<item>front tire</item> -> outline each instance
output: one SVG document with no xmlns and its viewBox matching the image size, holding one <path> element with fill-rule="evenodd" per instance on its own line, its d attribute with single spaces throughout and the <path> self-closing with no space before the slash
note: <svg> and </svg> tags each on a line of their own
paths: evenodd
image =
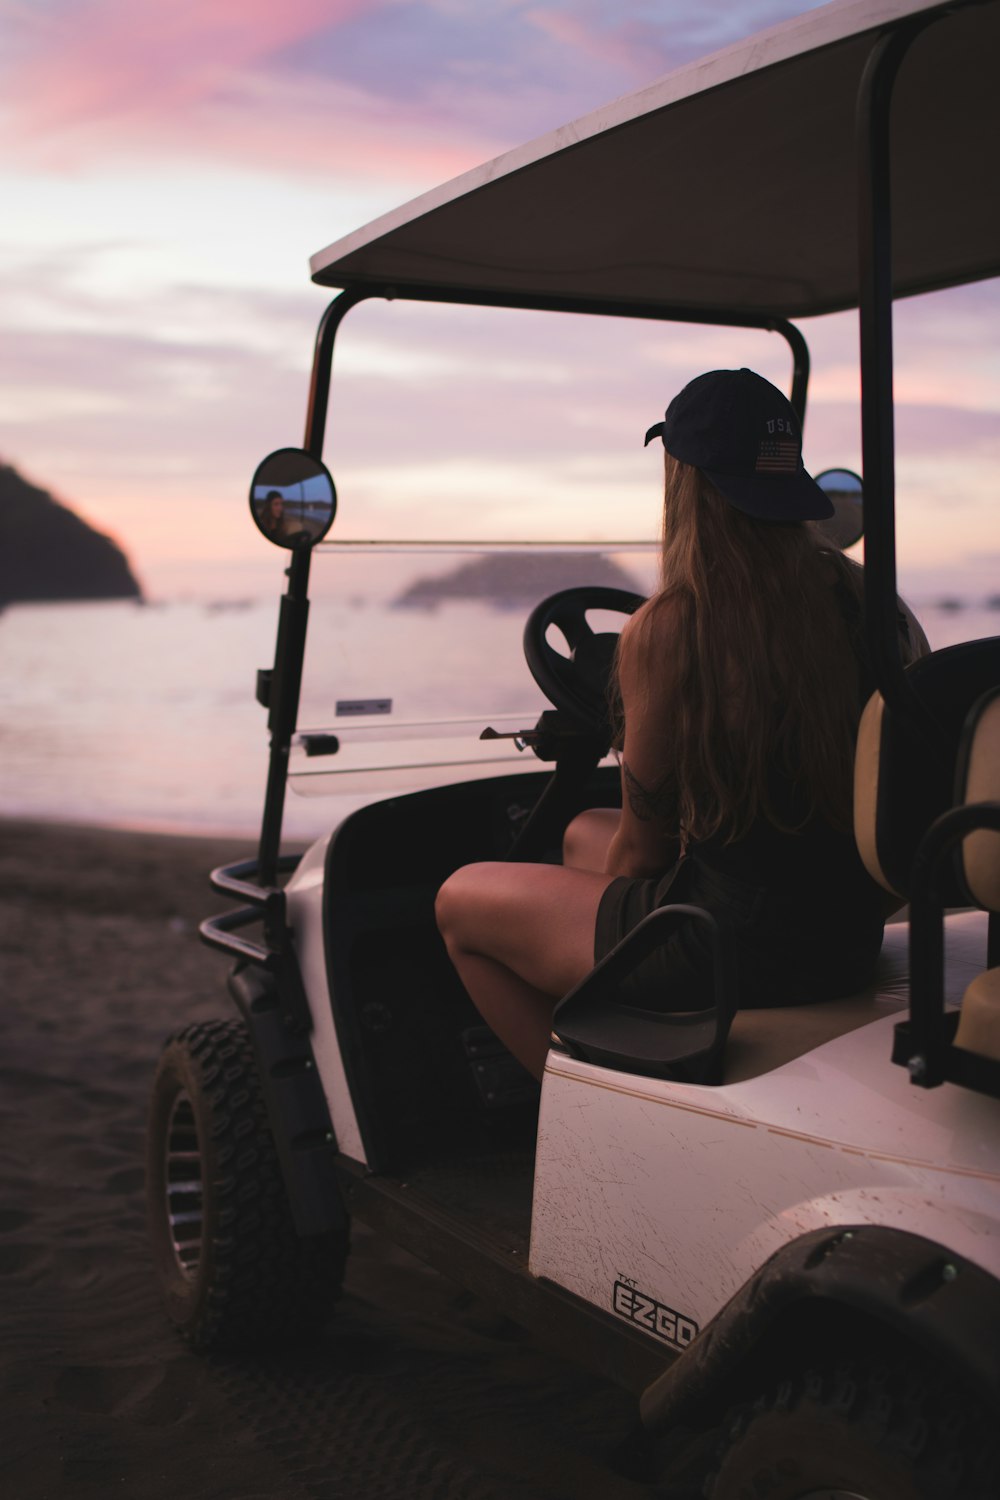
<svg viewBox="0 0 1000 1500">
<path fill-rule="evenodd" d="M 169 1317 L 185 1339 L 198 1349 L 243 1349 L 312 1338 L 326 1325 L 340 1291 L 347 1250 L 348 1230 L 303 1238 L 297 1234 L 268 1121 L 250 1039 L 243 1021 L 231 1020 L 190 1025 L 166 1043 L 153 1083 L 147 1142 L 147 1216 L 154 1266 Z"/>
<path fill-rule="evenodd" d="M 918 1363 L 889 1365 L 861 1364 L 806 1372 L 781 1383 L 769 1396 L 735 1414 L 716 1472 L 704 1489 L 710 1500 L 886 1500 L 995 1500 L 997 1493 L 997 1453 L 984 1412 Z"/>
</svg>

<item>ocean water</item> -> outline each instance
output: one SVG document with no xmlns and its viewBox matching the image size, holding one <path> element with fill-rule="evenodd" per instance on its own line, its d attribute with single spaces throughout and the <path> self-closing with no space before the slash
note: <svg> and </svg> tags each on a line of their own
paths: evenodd
<svg viewBox="0 0 1000 1500">
<path fill-rule="evenodd" d="M 259 827 L 269 748 L 266 711 L 255 700 L 256 669 L 272 665 L 278 608 L 276 599 L 138 605 L 131 602 L 12 606 L 0 615 L 0 813 L 166 830 L 255 834 Z M 290 836 L 313 837 L 374 796 L 485 772 L 495 767 L 497 750 L 478 741 L 482 727 L 529 728 L 546 704 L 527 671 L 521 647 L 523 613 L 462 601 L 431 610 L 396 610 L 385 601 L 356 597 L 313 601 L 299 721 L 302 728 L 333 730 L 342 741 L 339 755 L 319 762 L 295 750 L 293 785 L 311 794 L 287 798 L 285 829 Z M 501 741 L 498 751 L 516 769 L 537 769 L 537 761 Z M 362 699 L 377 699 L 392 711 L 368 716 L 349 712 Z"/>
<path fill-rule="evenodd" d="M 254 834 L 258 831 L 269 749 L 265 712 L 254 699 L 256 669 L 272 664 L 278 594 L 271 599 L 166 602 L 143 606 L 128 602 L 14 606 L 0 614 L 0 814 L 167 830 Z M 537 769 L 539 762 L 507 740 L 483 744 L 477 736 L 487 724 L 504 731 L 531 726 L 546 704 L 526 668 L 520 643 L 526 610 L 458 600 L 427 611 L 392 607 L 392 591 L 340 589 L 313 601 L 299 722 L 303 728 L 332 730 L 341 742 L 338 754 L 317 759 L 295 749 L 284 831 L 293 838 L 312 838 L 335 824 L 352 808 L 379 795 L 498 771 Z M 1000 632 L 1000 612 L 979 603 L 946 606 L 914 602 L 933 647 Z M 357 703 L 373 700 L 390 711 L 357 715 Z"/>
</svg>

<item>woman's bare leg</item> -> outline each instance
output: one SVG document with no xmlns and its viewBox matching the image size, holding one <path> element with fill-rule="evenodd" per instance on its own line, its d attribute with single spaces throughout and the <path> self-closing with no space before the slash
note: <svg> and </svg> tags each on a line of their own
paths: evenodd
<svg viewBox="0 0 1000 1500">
<path fill-rule="evenodd" d="M 618 828 L 621 814 L 617 809 L 593 808 L 578 814 L 567 826 L 563 840 L 563 862 L 565 867 L 604 873 L 608 848 Z"/>
<path fill-rule="evenodd" d="M 483 863 L 460 868 L 440 889 L 437 900 L 437 920 L 454 966 L 484 1020 L 528 1070 L 540 1079 L 548 1050 L 554 1004 L 593 967 L 597 908 L 609 878 L 596 873 L 545 865 Z"/>
</svg>

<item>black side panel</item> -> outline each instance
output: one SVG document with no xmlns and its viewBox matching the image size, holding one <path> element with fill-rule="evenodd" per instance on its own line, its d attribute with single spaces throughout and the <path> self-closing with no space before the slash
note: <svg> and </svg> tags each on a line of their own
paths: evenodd
<svg viewBox="0 0 1000 1500">
<path fill-rule="evenodd" d="M 536 1089 L 531 1088 L 504 1108 L 485 1108 L 463 1033 L 482 1024 L 449 962 L 433 918 L 436 890 L 455 869 L 470 862 L 503 858 L 550 777 L 541 772 L 460 784 L 373 804 L 348 818 L 331 841 L 327 859 L 324 922 L 331 995 L 345 1063 L 370 1165 L 375 1171 L 402 1170 L 464 1140 L 471 1150 L 526 1142 L 534 1131 Z M 614 805 L 618 774 L 613 769 L 598 772 L 579 805 Z"/>
<path fill-rule="evenodd" d="M 345 1214 L 334 1166 L 337 1153 L 329 1113 L 307 1032 L 288 1025 L 275 978 L 254 966 L 237 966 L 230 976 L 229 989 L 247 1025 L 253 1045 L 269 1119 L 297 1231 L 302 1235 L 322 1234 L 345 1225 Z"/>
<path fill-rule="evenodd" d="M 344 1198 L 350 1213 L 494 1306 L 564 1360 L 579 1363 L 635 1392 L 641 1391 L 676 1355 L 660 1341 L 632 1324 L 529 1272 L 525 1253 L 473 1213 L 455 1213 L 422 1190 L 420 1183 L 402 1183 L 390 1177 L 368 1175 L 354 1163 L 341 1161 L 340 1176 Z"/>
<path fill-rule="evenodd" d="M 1000 636 L 962 643 L 938 651 L 913 663 L 904 673 L 913 694 L 938 730 L 938 740 L 931 743 L 919 722 L 886 706 L 883 721 L 876 823 L 876 843 L 880 863 L 895 890 L 909 896 L 916 849 L 933 821 L 954 804 L 956 767 L 963 727 L 969 709 L 984 692 L 1000 684 Z M 954 876 L 941 892 L 943 905 L 964 905 L 965 897 Z"/>
</svg>

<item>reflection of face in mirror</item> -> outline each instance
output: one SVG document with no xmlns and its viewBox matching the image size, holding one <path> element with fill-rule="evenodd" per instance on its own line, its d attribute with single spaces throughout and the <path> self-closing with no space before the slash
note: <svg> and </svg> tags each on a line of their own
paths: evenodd
<svg viewBox="0 0 1000 1500">
<path fill-rule="evenodd" d="M 267 494 L 259 518 L 260 529 L 273 541 L 285 536 L 290 524 L 284 515 L 284 501 L 280 490 L 272 489 Z"/>
<path fill-rule="evenodd" d="M 820 534 L 824 542 L 841 550 L 846 550 L 855 544 L 863 534 L 863 499 L 861 478 L 852 471 L 844 469 L 829 469 L 815 476 L 817 484 L 824 490 L 834 507 L 834 515 L 828 519 L 811 523 Z"/>
<path fill-rule="evenodd" d="M 259 465 L 252 482 L 250 496 L 251 513 L 261 533 L 277 545 L 289 548 L 308 547 L 323 537 L 332 523 L 336 509 L 336 495 L 331 476 L 322 463 L 300 449 L 283 449 L 271 454 Z"/>
</svg>

